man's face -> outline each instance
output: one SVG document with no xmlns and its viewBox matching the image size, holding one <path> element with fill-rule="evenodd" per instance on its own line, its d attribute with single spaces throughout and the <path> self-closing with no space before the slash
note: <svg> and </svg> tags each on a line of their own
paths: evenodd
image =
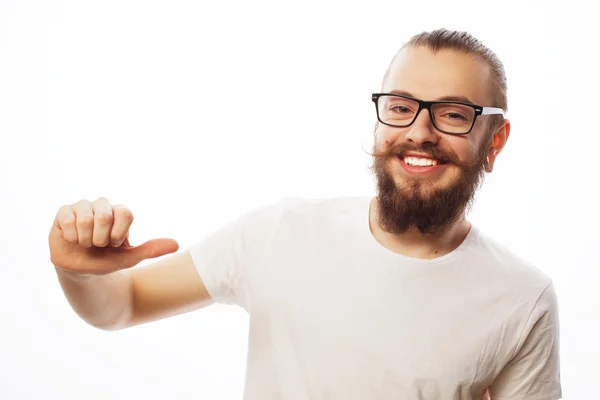
<svg viewBox="0 0 600 400">
<path fill-rule="evenodd" d="M 392 233 L 403 233 L 413 226 L 423 233 L 439 233 L 456 222 L 471 203 L 477 188 L 482 181 L 488 158 L 491 137 L 489 117 L 479 117 L 470 134 L 458 136 L 442 133 L 433 126 L 428 111 L 423 109 L 411 126 L 403 128 L 392 127 L 378 123 L 375 134 L 374 152 L 384 154 L 375 157 L 373 166 L 377 178 L 380 223 L 383 229 Z M 450 50 L 444 50 L 434 53 L 426 47 L 407 47 L 400 52 L 393 62 L 382 91 L 387 93 L 397 91 L 422 100 L 437 100 L 451 96 L 467 98 L 469 102 L 482 106 L 491 106 L 492 97 L 489 68 L 485 62 L 473 56 Z M 427 162 L 419 158 L 434 159 L 435 166 L 421 166 Z"/>
</svg>

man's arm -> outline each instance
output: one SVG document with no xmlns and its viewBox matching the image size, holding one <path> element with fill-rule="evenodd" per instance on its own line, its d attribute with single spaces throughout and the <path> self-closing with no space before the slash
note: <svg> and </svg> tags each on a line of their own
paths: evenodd
<svg viewBox="0 0 600 400">
<path fill-rule="evenodd" d="M 172 256 L 145 267 L 130 270 L 133 311 L 130 318 L 124 327 L 140 324 L 166 318 L 195 310 L 213 303 L 212 299 L 207 290 L 195 266 L 189 251 Z"/>
<path fill-rule="evenodd" d="M 133 269 L 118 271 L 105 275 L 79 274 L 56 268 L 59 281 L 67 299 L 76 313 L 89 324 L 103 330 L 117 330 L 181 314 L 211 304 L 212 300 L 205 287 L 192 261 L 190 254 L 186 251 L 169 257 L 149 265 Z"/>
<path fill-rule="evenodd" d="M 175 252 L 179 246 L 172 239 L 153 239 L 139 246 L 130 246 L 128 239 L 129 228 L 133 220 L 131 212 L 126 207 L 110 205 L 104 197 L 92 202 L 83 200 L 75 204 L 61 207 L 57 214 L 49 235 L 49 243 L 51 260 L 55 267 L 60 284 L 68 301 L 76 313 L 92 326 L 107 330 L 121 329 L 143 323 L 172 316 L 210 304 L 212 300 L 198 273 L 189 251 L 169 256 L 149 265 L 133 269 L 141 261 Z"/>
<path fill-rule="evenodd" d="M 559 324 L 557 300 L 553 285 L 550 283 L 539 298 L 533 310 L 527 323 L 515 355 L 499 374 L 490 388 L 491 398 L 495 400 L 557 400 L 562 398 L 562 393 L 560 380 L 559 335 Z"/>
</svg>

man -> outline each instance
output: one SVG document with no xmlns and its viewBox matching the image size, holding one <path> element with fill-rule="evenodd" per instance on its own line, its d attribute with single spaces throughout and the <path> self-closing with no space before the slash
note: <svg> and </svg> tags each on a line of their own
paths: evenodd
<svg viewBox="0 0 600 400">
<path fill-rule="evenodd" d="M 489 389 L 492 399 L 560 399 L 558 303 L 551 279 L 489 238 L 464 218 L 485 172 L 491 171 L 510 134 L 510 122 L 503 117 L 507 107 L 505 70 L 493 52 L 467 33 L 441 30 L 416 35 L 396 54 L 383 80 L 382 91 L 372 96 L 377 114 L 373 153 L 378 196 L 371 198 L 338 198 L 316 201 L 289 199 L 248 212 L 189 249 L 141 268 L 128 269 L 143 260 L 175 252 L 179 246 L 171 239 L 155 239 L 133 248 L 127 238 L 133 214 L 124 206 L 112 206 L 105 198 L 60 207 L 49 236 L 51 256 L 64 292 L 75 311 L 89 324 L 105 330 L 121 329 L 199 308 L 214 302 L 239 305 L 250 313 L 250 330 L 245 399 L 480 399 Z"/>
</svg>

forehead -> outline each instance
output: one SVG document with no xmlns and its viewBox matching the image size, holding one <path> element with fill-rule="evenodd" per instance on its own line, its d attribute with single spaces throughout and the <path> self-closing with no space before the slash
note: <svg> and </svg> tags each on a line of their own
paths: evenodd
<svg viewBox="0 0 600 400">
<path fill-rule="evenodd" d="M 449 96 L 463 96 L 469 98 L 473 103 L 484 106 L 490 105 L 491 99 L 491 90 L 490 69 L 486 62 L 477 56 L 447 49 L 435 52 L 425 47 L 406 47 L 399 52 L 392 62 L 387 78 L 383 85 L 383 91 L 388 92 L 395 90 L 407 92 L 417 98 L 425 100 L 434 100 Z"/>
</svg>

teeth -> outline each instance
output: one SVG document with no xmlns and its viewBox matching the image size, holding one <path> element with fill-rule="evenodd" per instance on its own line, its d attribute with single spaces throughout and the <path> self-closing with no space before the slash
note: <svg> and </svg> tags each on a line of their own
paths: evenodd
<svg viewBox="0 0 600 400">
<path fill-rule="evenodd" d="M 438 165 L 438 161 L 436 160 L 426 158 L 412 157 L 405 157 L 404 160 L 407 164 L 415 166 L 433 166 Z"/>
</svg>

